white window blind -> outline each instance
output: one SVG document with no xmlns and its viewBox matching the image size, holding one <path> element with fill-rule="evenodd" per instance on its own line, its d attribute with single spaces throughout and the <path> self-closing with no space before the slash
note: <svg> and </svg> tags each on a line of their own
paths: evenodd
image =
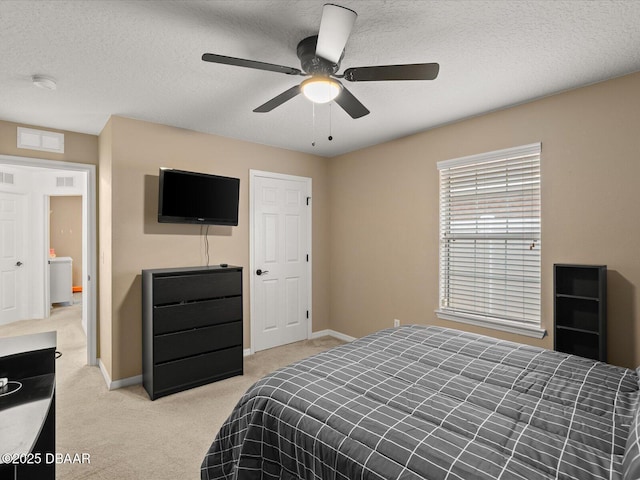
<svg viewBox="0 0 640 480">
<path fill-rule="evenodd" d="M 438 314 L 446 318 L 491 326 L 536 335 L 540 334 L 540 155 L 540 143 L 509 149 L 439 162 L 440 180 L 440 305 Z"/>
</svg>

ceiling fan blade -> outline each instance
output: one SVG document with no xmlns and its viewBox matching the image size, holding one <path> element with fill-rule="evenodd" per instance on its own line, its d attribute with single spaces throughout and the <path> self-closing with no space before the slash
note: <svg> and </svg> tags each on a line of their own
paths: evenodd
<svg viewBox="0 0 640 480">
<path fill-rule="evenodd" d="M 216 54 L 206 53 L 201 57 L 203 61 L 250 68 L 270 71 L 292 75 L 298 75 L 302 74 L 301 70 L 294 68 L 262 62 L 220 55 Z"/>
<path fill-rule="evenodd" d="M 262 113 L 270 112 L 271 111 L 282 104 L 298 95 L 300 92 L 300 85 L 296 85 L 280 94 L 253 110 L 253 112 Z"/>
<path fill-rule="evenodd" d="M 347 89 L 341 83 L 342 87 L 340 94 L 335 98 L 335 102 L 347 112 L 352 118 L 356 119 L 364 116 L 370 113 L 370 111 Z"/>
<path fill-rule="evenodd" d="M 339 62 L 357 16 L 356 12 L 347 8 L 331 4 L 325 4 L 323 8 L 323 12 L 319 30 L 316 51 L 316 55 L 332 62 L 337 65 Z"/>
<path fill-rule="evenodd" d="M 361 81 L 377 81 L 400 80 L 433 80 L 438 76 L 439 68 L 439 63 L 424 63 L 422 64 L 413 64 L 363 67 L 350 68 L 346 70 L 343 75 L 345 80 L 354 82 Z"/>
</svg>

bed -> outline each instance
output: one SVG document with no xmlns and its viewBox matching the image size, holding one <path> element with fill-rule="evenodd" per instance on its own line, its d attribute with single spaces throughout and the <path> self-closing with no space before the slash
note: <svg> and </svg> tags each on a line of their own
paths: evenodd
<svg viewBox="0 0 640 480">
<path fill-rule="evenodd" d="M 225 479 L 430 479 L 528 479 L 625 479 L 640 479 L 638 372 L 575 356 L 445 328 L 413 325 L 381 331 L 282 368 L 257 382 L 243 396 L 215 438 L 201 465 L 202 480 Z"/>
</svg>

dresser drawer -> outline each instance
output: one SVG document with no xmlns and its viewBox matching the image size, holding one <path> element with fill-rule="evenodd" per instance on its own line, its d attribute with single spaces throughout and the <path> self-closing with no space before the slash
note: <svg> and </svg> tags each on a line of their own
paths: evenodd
<svg viewBox="0 0 640 480">
<path fill-rule="evenodd" d="M 153 333 L 156 335 L 176 332 L 189 329 L 220 324 L 243 319 L 242 297 L 239 296 L 191 303 L 166 305 L 153 307 L 154 313 Z"/>
<path fill-rule="evenodd" d="M 228 296 L 242 295 L 242 272 L 237 270 L 231 271 L 215 271 L 211 273 L 204 273 L 180 275 L 156 276 L 153 280 L 153 305 L 159 305 L 209 299 Z"/>
<path fill-rule="evenodd" d="M 242 346 L 242 321 L 237 321 L 231 323 L 196 329 L 175 333 L 160 335 L 154 337 L 154 363 L 157 364 L 209 352 L 234 346 Z"/>
<path fill-rule="evenodd" d="M 154 398 L 188 388 L 204 384 L 216 380 L 242 374 L 243 370 L 242 346 L 238 346 L 185 359 L 165 363 L 154 367 L 154 388 L 155 394 Z"/>
</svg>

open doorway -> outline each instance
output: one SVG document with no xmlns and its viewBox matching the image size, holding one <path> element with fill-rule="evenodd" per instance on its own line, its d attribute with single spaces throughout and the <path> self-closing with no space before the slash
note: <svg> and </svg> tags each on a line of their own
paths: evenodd
<svg viewBox="0 0 640 480">
<path fill-rule="evenodd" d="M 82 304 L 82 279 L 83 275 L 82 234 L 83 230 L 82 213 L 82 195 L 57 195 L 48 197 L 48 217 L 45 214 L 45 222 L 48 218 L 49 258 L 48 262 L 49 288 L 49 302 L 53 308 L 71 309 L 74 305 Z M 83 317 L 81 323 L 86 336 L 87 331 L 86 318 Z"/>
<path fill-rule="evenodd" d="M 75 286 L 82 291 L 81 297 L 82 321 L 86 335 L 87 357 L 87 365 L 97 365 L 97 287 L 96 257 L 97 247 L 96 224 L 96 178 L 94 165 L 10 156 L 0 155 L 0 171 L 7 174 L 12 181 L 0 184 L 0 191 L 20 195 L 26 199 L 26 210 L 23 215 L 26 226 L 27 250 L 24 254 L 27 261 L 21 261 L 22 274 L 27 278 L 27 295 L 18 295 L 25 303 L 23 317 L 27 319 L 49 318 L 51 308 L 49 268 L 50 252 L 50 235 L 49 228 L 50 201 L 53 197 L 64 196 L 78 196 L 81 200 L 81 253 L 74 254 L 82 265 L 80 276 Z"/>
</svg>

